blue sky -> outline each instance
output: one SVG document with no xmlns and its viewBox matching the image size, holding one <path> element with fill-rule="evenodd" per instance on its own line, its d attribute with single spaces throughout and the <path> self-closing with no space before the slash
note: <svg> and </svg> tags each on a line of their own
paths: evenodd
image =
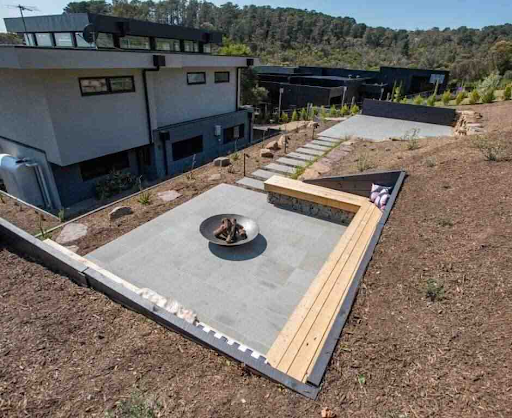
<svg viewBox="0 0 512 418">
<path fill-rule="evenodd" d="M 440 28 L 465 26 L 479 28 L 484 26 L 508 23 L 512 23 L 512 0 L 386 0 L 347 1 L 343 3 L 339 0 L 323 0 L 316 4 L 315 10 L 333 15 L 353 17 L 359 22 L 372 26 L 382 26 L 394 28 L 413 29 L 426 29 L 436 26 Z M 250 4 L 302 8 L 310 9 L 315 2 L 300 0 L 243 0 L 232 2 L 242 6 Z M 44 14 L 59 14 L 68 1 L 58 0 L 25 0 L 21 3 L 38 7 L 41 12 L 35 13 L 27 13 L 27 15 Z M 6 31 L 2 19 L 6 17 L 17 17 L 20 13 L 15 9 L 11 9 L 4 6 L 18 3 L 14 0 L 0 0 L 0 31 Z M 226 1 L 212 0 L 219 5 Z"/>
</svg>

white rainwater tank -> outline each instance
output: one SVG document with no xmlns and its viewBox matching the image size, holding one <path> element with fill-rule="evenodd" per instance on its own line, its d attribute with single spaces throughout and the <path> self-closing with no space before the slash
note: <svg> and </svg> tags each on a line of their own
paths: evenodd
<svg viewBox="0 0 512 418">
<path fill-rule="evenodd" d="M 34 166 L 28 161 L 19 159 L 9 154 L 0 154 L 0 175 L 3 180 L 8 193 L 30 204 L 41 207 L 45 204 L 36 172 Z"/>
</svg>

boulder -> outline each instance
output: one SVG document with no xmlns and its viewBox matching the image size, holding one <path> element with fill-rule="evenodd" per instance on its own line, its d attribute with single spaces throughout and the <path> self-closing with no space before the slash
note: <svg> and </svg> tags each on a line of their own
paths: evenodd
<svg viewBox="0 0 512 418">
<path fill-rule="evenodd" d="M 260 157 L 269 158 L 273 158 L 274 155 L 273 152 L 267 149 L 261 149 L 260 152 Z"/>
<path fill-rule="evenodd" d="M 109 214 L 109 220 L 112 221 L 128 215 L 132 214 L 133 212 L 131 208 L 127 206 L 121 206 L 114 208 Z"/>
<path fill-rule="evenodd" d="M 279 138 L 278 142 L 278 146 L 281 148 L 284 148 L 286 144 L 290 143 L 289 142 L 289 137 L 287 135 L 283 135 Z"/>
<path fill-rule="evenodd" d="M 265 147 L 265 149 L 270 150 L 279 150 L 280 148 L 278 141 L 270 141 Z"/>
<path fill-rule="evenodd" d="M 87 234 L 87 226 L 79 223 L 71 223 L 64 227 L 56 240 L 57 243 L 62 244 L 66 244 L 77 240 L 83 237 Z"/>
<path fill-rule="evenodd" d="M 230 158 L 228 157 L 219 157 L 214 160 L 214 166 L 223 167 L 229 166 L 231 163 Z"/>
<path fill-rule="evenodd" d="M 221 175 L 219 174 L 213 174 L 208 177 L 208 181 L 217 181 L 221 180 Z"/>
</svg>

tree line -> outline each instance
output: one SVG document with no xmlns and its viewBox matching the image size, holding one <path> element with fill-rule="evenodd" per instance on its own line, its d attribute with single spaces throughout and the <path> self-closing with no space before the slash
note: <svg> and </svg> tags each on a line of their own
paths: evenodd
<svg viewBox="0 0 512 418">
<path fill-rule="evenodd" d="M 370 27 L 350 17 L 336 17 L 315 11 L 252 5 L 241 7 L 230 2 L 217 6 L 209 1 L 187 0 L 168 0 L 156 2 L 151 0 L 114 0 L 110 3 L 102 0 L 70 2 L 63 11 L 70 13 L 91 12 L 185 26 L 221 31 L 229 38 L 231 47 L 244 43 L 253 55 L 259 56 L 265 64 L 325 66 L 365 69 L 378 69 L 381 65 L 451 70 L 453 80 L 460 82 L 470 82 L 481 79 L 497 70 L 503 74 L 512 70 L 512 24 L 489 26 L 477 30 L 466 27 L 407 31 L 380 27 Z"/>
</svg>

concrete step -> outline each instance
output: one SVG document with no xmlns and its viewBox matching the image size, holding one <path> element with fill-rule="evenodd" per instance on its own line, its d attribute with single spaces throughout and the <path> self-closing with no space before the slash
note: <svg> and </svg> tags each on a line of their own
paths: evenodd
<svg viewBox="0 0 512 418">
<path fill-rule="evenodd" d="M 323 155 L 325 151 L 321 151 L 309 148 L 306 148 L 302 147 L 295 150 L 297 151 L 295 152 L 299 153 L 316 156 L 321 156 Z"/>
<path fill-rule="evenodd" d="M 317 137 L 316 140 L 328 143 L 337 144 L 341 142 L 341 139 L 336 139 L 325 137 Z"/>
<path fill-rule="evenodd" d="M 247 177 L 245 177 L 235 182 L 238 184 L 255 190 L 264 191 L 264 184 L 262 181 Z"/>
<path fill-rule="evenodd" d="M 307 164 L 307 162 L 284 157 L 277 159 L 277 162 L 282 164 L 294 167 L 305 167 Z"/>
<path fill-rule="evenodd" d="M 252 173 L 251 172 L 251 176 L 259 179 L 266 180 L 270 178 L 275 175 L 279 176 L 283 176 L 284 175 L 273 172 L 260 169 Z"/>
<path fill-rule="evenodd" d="M 321 140 L 313 140 L 315 141 L 311 141 L 310 144 L 317 145 L 325 147 L 331 148 L 337 145 L 337 143 L 325 142 Z"/>
<path fill-rule="evenodd" d="M 287 153 L 286 157 L 304 161 L 312 161 L 316 159 L 316 157 L 311 155 L 302 154 L 297 152 L 292 152 L 288 154 Z"/>
<path fill-rule="evenodd" d="M 329 150 L 330 148 L 331 147 L 317 145 L 310 143 L 308 143 L 303 146 L 305 148 L 307 148 L 317 150 L 325 152 Z"/>
<path fill-rule="evenodd" d="M 274 163 L 272 163 L 268 165 L 263 168 L 280 173 L 287 174 L 293 174 L 295 171 L 295 169 L 291 167 Z"/>
</svg>

